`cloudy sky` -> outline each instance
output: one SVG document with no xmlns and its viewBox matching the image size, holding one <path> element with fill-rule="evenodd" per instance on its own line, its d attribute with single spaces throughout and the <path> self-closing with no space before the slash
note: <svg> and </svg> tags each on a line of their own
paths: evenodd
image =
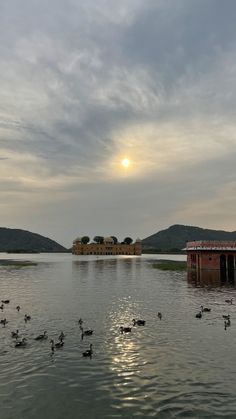
<svg viewBox="0 0 236 419">
<path fill-rule="evenodd" d="M 68 247 L 77 235 L 88 233 L 92 238 L 95 234 L 139 237 L 143 238 L 176 223 L 235 231 L 236 187 L 236 0 L 76 0 L 8 0 L 0 2 L 0 194 L 0 218 L 2 227 L 22 228 L 45 235 Z M 131 161 L 126 169 L 120 163 L 125 157 Z"/>
</svg>

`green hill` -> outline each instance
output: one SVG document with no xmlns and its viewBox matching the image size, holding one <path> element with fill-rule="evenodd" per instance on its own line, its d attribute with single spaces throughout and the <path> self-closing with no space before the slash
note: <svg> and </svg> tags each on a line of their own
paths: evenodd
<svg viewBox="0 0 236 419">
<path fill-rule="evenodd" d="M 65 252 L 68 250 L 56 242 L 50 239 L 35 233 L 19 229 L 0 228 L 0 252 L 53 252 Z"/>
<path fill-rule="evenodd" d="M 182 250 L 185 246 L 187 241 L 200 240 L 236 240 L 236 231 L 230 232 L 219 230 L 204 229 L 199 227 L 188 226 L 182 225 L 173 225 L 168 228 L 164 230 L 158 232 L 142 240 L 143 251 L 146 252 L 150 251 L 165 252 L 169 251 L 174 252 L 178 252 Z"/>
</svg>

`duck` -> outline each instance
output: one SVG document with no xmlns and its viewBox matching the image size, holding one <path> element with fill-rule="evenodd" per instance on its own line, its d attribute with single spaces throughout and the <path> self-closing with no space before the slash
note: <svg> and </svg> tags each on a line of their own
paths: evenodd
<svg viewBox="0 0 236 419">
<path fill-rule="evenodd" d="M 31 316 L 26 314 L 25 314 L 24 319 L 26 323 L 28 321 L 31 320 Z"/>
<path fill-rule="evenodd" d="M 0 305 L 0 309 L 3 311 L 4 308 L 4 304 L 3 303 Z"/>
<path fill-rule="evenodd" d="M 160 312 L 158 312 L 158 317 L 161 321 L 162 317 L 162 313 Z"/>
<path fill-rule="evenodd" d="M 229 314 L 227 315 L 222 315 L 223 319 L 228 320 L 230 319 L 230 315 Z"/>
<path fill-rule="evenodd" d="M 12 331 L 11 334 L 12 338 L 16 338 L 16 340 L 19 336 L 19 330 L 17 329 L 16 331 Z"/>
<path fill-rule="evenodd" d="M 202 319 L 202 312 L 198 312 L 195 317 L 200 319 L 201 317 Z"/>
<path fill-rule="evenodd" d="M 20 309 L 20 306 L 18 306 L 20 305 L 16 306 L 16 309 L 19 313 Z"/>
<path fill-rule="evenodd" d="M 81 327 L 82 335 L 81 336 L 82 340 L 84 336 L 91 336 L 93 334 L 93 330 L 90 329 L 86 330 L 85 330 Z"/>
<path fill-rule="evenodd" d="M 27 344 L 27 340 L 28 339 L 24 338 L 20 341 L 16 342 L 15 347 L 25 347 Z"/>
<path fill-rule="evenodd" d="M 144 320 L 139 320 L 141 319 L 138 320 L 134 319 L 132 320 L 133 322 L 133 326 L 137 325 L 140 326 L 145 326 L 146 321 Z"/>
<path fill-rule="evenodd" d="M 0 324 L 2 324 L 5 328 L 5 326 L 8 322 L 5 317 L 4 319 L 0 320 Z"/>
<path fill-rule="evenodd" d="M 82 353 L 82 356 L 85 357 L 90 357 L 91 358 L 93 353 L 92 346 L 94 345 L 90 344 L 90 349 L 89 349 Z"/>
<path fill-rule="evenodd" d="M 9 304 L 10 302 L 10 300 L 8 299 L 6 300 L 2 300 L 0 301 L 4 304 Z"/>
<path fill-rule="evenodd" d="M 233 299 L 232 298 L 230 299 L 226 299 L 225 302 L 231 304 L 232 304 Z"/>
<path fill-rule="evenodd" d="M 39 335 L 34 339 L 36 340 L 44 340 L 48 339 L 47 332 L 48 331 L 44 331 L 44 333 Z"/>
<path fill-rule="evenodd" d="M 54 350 L 54 348 L 59 349 L 63 347 L 64 343 L 64 341 L 59 341 L 61 342 L 54 343 L 54 341 L 55 340 L 51 339 L 51 348 L 53 352 Z"/>
<path fill-rule="evenodd" d="M 211 310 L 211 308 L 203 307 L 201 304 L 201 311 L 204 312 L 210 312 Z"/>
<path fill-rule="evenodd" d="M 232 320 L 228 319 L 226 321 L 225 319 L 225 324 L 228 328 L 231 324 L 231 321 Z"/>
<path fill-rule="evenodd" d="M 61 341 L 62 343 L 63 339 L 64 341 L 65 335 L 63 332 L 62 330 L 58 338 L 60 342 Z"/>
<path fill-rule="evenodd" d="M 124 333 L 128 333 L 132 331 L 132 328 L 130 327 L 125 327 L 121 326 L 120 328 L 120 332 L 123 334 Z"/>
</svg>

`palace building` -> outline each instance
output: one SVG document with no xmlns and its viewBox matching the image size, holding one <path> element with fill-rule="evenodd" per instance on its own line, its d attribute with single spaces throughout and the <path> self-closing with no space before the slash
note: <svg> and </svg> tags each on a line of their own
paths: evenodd
<svg viewBox="0 0 236 419">
<path fill-rule="evenodd" d="M 78 238 L 73 241 L 72 254 L 79 255 L 142 255 L 142 249 L 141 240 L 137 239 L 133 244 L 119 243 L 114 243 L 113 237 L 105 237 L 102 243 L 94 243 L 94 242 L 86 244 L 82 243 L 81 238 Z"/>
<path fill-rule="evenodd" d="M 229 276 L 233 277 L 236 269 L 236 241 L 194 241 L 190 242 L 187 242 L 186 248 L 187 254 L 187 264 L 188 268 L 193 269 L 202 270 L 218 270 L 225 276 Z"/>
</svg>

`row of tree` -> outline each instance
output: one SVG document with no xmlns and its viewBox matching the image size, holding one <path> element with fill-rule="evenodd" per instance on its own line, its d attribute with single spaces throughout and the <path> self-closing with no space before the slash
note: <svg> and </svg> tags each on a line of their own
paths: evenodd
<svg viewBox="0 0 236 419">
<path fill-rule="evenodd" d="M 95 236 L 93 239 L 94 242 L 98 244 L 103 244 L 104 242 L 104 237 L 102 236 Z M 121 244 L 128 244 L 128 245 L 132 243 L 133 241 L 133 239 L 129 237 L 125 237 L 125 238 Z M 81 242 L 84 244 L 88 244 L 90 241 L 90 240 L 89 236 L 84 236 L 81 238 Z M 118 242 L 118 241 L 117 237 L 113 236 L 109 236 L 113 239 L 114 244 L 117 244 Z"/>
</svg>

